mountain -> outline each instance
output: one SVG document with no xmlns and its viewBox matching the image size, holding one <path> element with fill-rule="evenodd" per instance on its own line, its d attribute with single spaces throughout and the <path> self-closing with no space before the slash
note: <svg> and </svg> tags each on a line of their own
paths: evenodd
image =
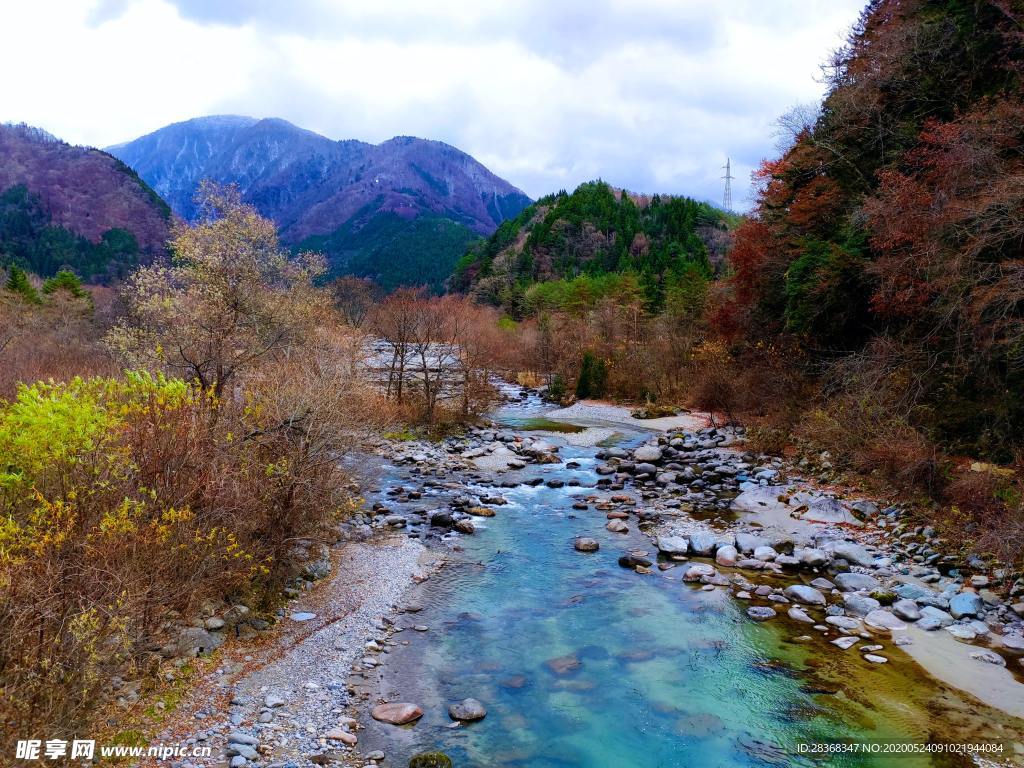
<svg viewBox="0 0 1024 768">
<path fill-rule="evenodd" d="M 421 281 L 438 286 L 451 270 L 469 240 L 492 233 L 504 221 L 519 214 L 531 201 L 524 193 L 498 177 L 468 155 L 445 143 L 399 136 L 378 145 L 352 140 L 335 141 L 280 119 L 258 119 L 236 116 L 211 116 L 169 125 L 134 141 L 110 147 L 109 151 L 132 167 L 186 220 L 195 217 L 193 197 L 201 179 L 237 184 L 244 199 L 278 224 L 283 241 L 297 247 L 316 247 L 326 254 L 334 271 L 368 275 L 396 285 Z M 420 249 L 432 253 L 429 263 L 416 256 Z M 404 261 L 418 262 L 406 273 L 402 268 Z M 426 226 L 419 218 L 435 222 Z"/>
<path fill-rule="evenodd" d="M 128 167 L 115 157 L 96 149 L 70 145 L 35 127 L 0 124 L 0 265 L 12 262 L 46 277 L 65 267 L 73 268 L 83 279 L 105 279 L 123 275 L 134 263 L 150 260 L 165 252 L 171 213 L 169 207 Z"/>
<path fill-rule="evenodd" d="M 542 198 L 514 218 L 503 223 L 489 239 L 472 245 L 458 265 L 451 281 L 453 289 L 472 292 L 479 300 L 501 306 L 515 316 L 529 315 L 545 308 L 574 309 L 592 305 L 604 295 L 630 293 L 653 311 L 661 311 L 674 297 L 683 301 L 693 282 L 708 279 L 721 264 L 734 217 L 709 204 L 684 197 L 628 194 L 600 180 L 583 184 L 570 194 L 564 191 Z"/>
</svg>

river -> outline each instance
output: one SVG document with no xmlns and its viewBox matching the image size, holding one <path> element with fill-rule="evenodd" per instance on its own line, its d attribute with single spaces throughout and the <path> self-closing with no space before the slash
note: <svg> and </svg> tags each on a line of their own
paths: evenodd
<svg viewBox="0 0 1024 768">
<path fill-rule="evenodd" d="M 618 556 L 632 549 L 657 554 L 632 518 L 628 535 L 607 532 L 603 511 L 573 509 L 571 504 L 595 492 L 596 448 L 571 446 L 562 440 L 559 464 L 526 467 L 518 476 L 563 479 L 565 487 L 519 485 L 497 489 L 507 501 L 492 519 L 476 519 L 476 534 L 462 537 L 447 554 L 448 564 L 417 589 L 411 599 L 423 609 L 398 615 L 392 650 L 383 657 L 376 684 L 382 698 L 417 702 L 426 713 L 414 726 L 395 727 L 362 716 L 361 750 L 383 749 L 389 765 L 404 766 L 415 752 L 439 749 L 450 755 L 456 766 L 528 766 L 532 768 L 575 768 L 800 765 L 874 766 L 970 765 L 966 759 L 949 755 L 811 754 L 812 744 L 846 737 L 883 751 L 889 743 L 935 744 L 991 736 L 993 723 L 1016 723 L 933 681 L 894 647 L 889 665 L 873 666 L 818 639 L 795 640 L 809 629 L 782 617 L 769 623 L 753 623 L 729 590 L 682 583 L 678 568 L 643 575 L 617 565 Z M 467 697 L 482 700 L 489 713 L 482 721 L 453 728 L 447 704 Z M 495 418 L 512 429 L 519 427 L 542 408 L 533 397 L 498 410 Z M 385 465 L 379 491 L 423 480 L 405 467 Z M 601 550 L 588 555 L 573 550 L 577 535 L 597 538 Z M 629 448 L 648 436 L 638 431 L 620 430 L 615 443 Z M 443 502 L 447 489 L 426 487 L 418 505 Z M 494 485 L 474 485 L 472 474 L 463 479 L 471 491 L 494 494 Z"/>
</svg>

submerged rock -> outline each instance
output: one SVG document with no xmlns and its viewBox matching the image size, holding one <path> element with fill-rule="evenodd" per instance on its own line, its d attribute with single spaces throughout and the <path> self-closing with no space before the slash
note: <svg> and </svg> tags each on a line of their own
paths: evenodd
<svg viewBox="0 0 1024 768">
<path fill-rule="evenodd" d="M 452 760 L 444 753 L 439 751 L 421 753 L 414 755 L 410 760 L 408 764 L 409 768 L 453 768 Z"/>
</svg>

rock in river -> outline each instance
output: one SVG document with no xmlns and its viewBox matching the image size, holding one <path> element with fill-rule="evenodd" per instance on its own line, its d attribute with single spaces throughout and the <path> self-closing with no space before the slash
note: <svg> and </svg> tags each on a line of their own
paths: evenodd
<svg viewBox="0 0 1024 768">
<path fill-rule="evenodd" d="M 641 446 L 634 451 L 633 456 L 636 462 L 645 462 L 656 463 L 660 461 L 662 457 L 662 450 L 656 446 Z"/>
<path fill-rule="evenodd" d="M 885 610 L 877 609 L 871 611 L 864 616 L 864 623 L 870 627 L 877 629 L 902 631 L 907 629 L 907 626 L 900 621 L 896 616 Z"/>
<path fill-rule="evenodd" d="M 834 580 L 839 589 L 845 592 L 852 592 L 860 590 L 872 590 L 879 587 L 879 582 L 875 578 L 869 575 L 849 572 L 837 574 Z"/>
<path fill-rule="evenodd" d="M 863 595 L 846 593 L 843 597 L 845 606 L 848 612 L 860 616 L 864 616 L 880 608 L 880 604 L 877 600 Z"/>
<path fill-rule="evenodd" d="M 436 751 L 416 754 L 410 760 L 408 764 L 409 768 L 453 768 L 452 760 L 444 753 Z"/>
<path fill-rule="evenodd" d="M 964 591 L 958 594 L 950 600 L 949 612 L 954 618 L 975 617 L 982 613 L 983 609 L 983 604 L 981 599 L 976 593 Z"/>
<path fill-rule="evenodd" d="M 684 555 L 688 552 L 689 542 L 686 538 L 679 536 L 659 536 L 657 540 L 657 547 L 660 552 L 667 555 Z"/>
<path fill-rule="evenodd" d="M 727 544 L 718 548 L 715 555 L 716 563 L 722 566 L 731 567 L 736 565 L 738 558 L 738 553 L 736 547 L 732 545 Z"/>
<path fill-rule="evenodd" d="M 718 542 L 716 537 L 713 533 L 705 532 L 699 532 L 691 535 L 690 540 L 690 547 L 695 554 L 699 555 L 708 556 L 714 553 Z"/>
<path fill-rule="evenodd" d="M 693 582 L 700 581 L 703 577 L 713 578 L 717 573 L 716 569 L 712 566 L 702 563 L 700 564 L 693 564 L 689 566 L 683 576 L 683 580 L 687 582 Z"/>
<path fill-rule="evenodd" d="M 466 698 L 459 702 L 450 705 L 448 709 L 449 715 L 453 720 L 469 722 L 479 720 L 485 717 L 487 712 L 484 706 L 479 700 L 472 698 Z"/>
<path fill-rule="evenodd" d="M 752 619 L 756 621 L 765 621 L 775 617 L 777 615 L 775 610 L 769 607 L 763 606 L 752 606 L 747 609 L 747 615 Z"/>
<path fill-rule="evenodd" d="M 627 533 L 629 529 L 626 523 L 619 519 L 613 519 L 607 523 L 606 528 L 608 531 L 618 533 Z"/>
<path fill-rule="evenodd" d="M 371 711 L 371 715 L 375 720 L 396 725 L 403 725 L 419 719 L 423 714 L 423 710 L 415 704 L 403 702 L 394 702 L 377 705 Z"/>
<path fill-rule="evenodd" d="M 918 621 L 921 617 L 921 613 L 916 601 L 909 599 L 900 599 L 893 603 L 892 608 L 893 613 L 905 621 Z"/>
<path fill-rule="evenodd" d="M 784 595 L 789 599 L 795 602 L 811 605 L 825 605 L 826 601 L 825 596 L 818 590 L 812 587 L 805 585 L 798 584 L 787 587 L 784 591 Z"/>
<path fill-rule="evenodd" d="M 550 671 L 557 675 L 564 675 L 574 671 L 581 667 L 581 663 L 578 657 L 573 653 L 568 655 L 550 659 L 544 663 Z"/>
<path fill-rule="evenodd" d="M 574 542 L 574 549 L 580 552 L 595 552 L 599 550 L 600 546 L 598 540 L 588 537 L 577 537 Z"/>
</svg>

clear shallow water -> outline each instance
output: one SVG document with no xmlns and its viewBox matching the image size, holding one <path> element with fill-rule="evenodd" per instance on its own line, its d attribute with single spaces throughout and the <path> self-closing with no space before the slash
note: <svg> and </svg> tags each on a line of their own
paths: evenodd
<svg viewBox="0 0 1024 768">
<path fill-rule="evenodd" d="M 594 489 L 521 486 L 500 491 L 509 502 L 493 519 L 477 520 L 477 534 L 462 538 L 450 564 L 418 589 L 422 612 L 400 616 L 398 626 L 428 625 L 429 632 L 403 631 L 394 637 L 408 644 L 385 656 L 380 691 L 386 698 L 417 702 L 427 713 L 414 727 L 383 726 L 366 717 L 362 749 L 383 748 L 391 765 L 403 766 L 417 751 L 443 749 L 458 766 L 528 766 L 538 768 L 638 766 L 881 765 L 957 765 L 958 761 L 921 758 L 800 757 L 797 744 L 838 737 L 924 741 L 951 737 L 982 734 L 995 722 L 993 712 L 982 712 L 914 674 L 909 662 L 870 668 L 855 651 L 841 652 L 817 639 L 807 646 L 790 640 L 808 630 L 781 616 L 767 624 L 754 624 L 744 614 L 745 605 L 721 589 L 709 593 L 681 582 L 679 569 L 640 575 L 616 565 L 618 556 L 629 549 L 655 550 L 630 519 L 630 535 L 607 533 L 603 511 L 572 511 L 571 503 Z M 593 483 L 593 448 L 561 447 L 562 457 L 583 464 L 576 471 L 560 465 L 531 469 L 527 474 Z M 489 712 L 483 721 L 452 729 L 447 704 L 469 696 L 482 700 Z M 571 542 L 579 535 L 593 536 L 602 544 L 597 554 L 576 553 Z"/>
</svg>

